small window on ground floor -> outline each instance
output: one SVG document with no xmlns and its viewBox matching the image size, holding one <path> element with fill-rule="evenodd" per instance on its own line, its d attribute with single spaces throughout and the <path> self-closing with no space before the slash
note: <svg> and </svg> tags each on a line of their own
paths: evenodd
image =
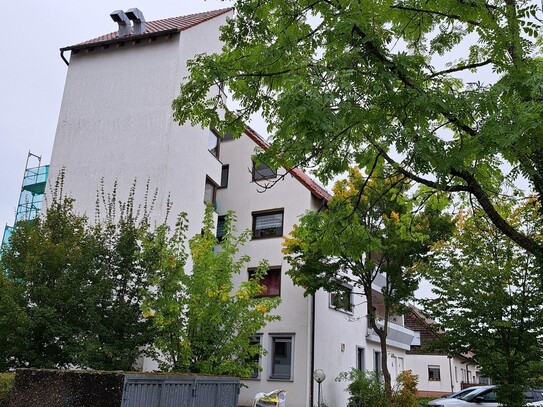
<svg viewBox="0 0 543 407">
<path fill-rule="evenodd" d="M 429 365 L 428 368 L 428 380 L 431 381 L 439 381 L 441 380 L 440 375 L 440 366 L 436 365 Z"/>
<path fill-rule="evenodd" d="M 270 336 L 271 340 L 271 366 L 270 379 L 283 380 L 292 380 L 293 374 L 293 363 L 294 335 L 271 334 Z"/>
<path fill-rule="evenodd" d="M 364 372 L 365 370 L 365 349 L 362 347 L 357 347 L 356 352 L 357 350 L 356 358 L 357 356 L 356 364 L 356 368 L 359 370 Z"/>
<path fill-rule="evenodd" d="M 260 345 L 261 343 L 261 335 L 256 335 L 252 337 L 251 336 L 250 343 L 252 345 Z M 249 378 L 255 379 L 259 379 L 260 377 L 260 369 L 259 369 L 255 367 L 252 374 Z M 252 358 L 254 362 L 260 366 L 261 364 L 260 354 L 255 354 Z"/>
<path fill-rule="evenodd" d="M 382 353 L 379 351 L 375 351 L 374 354 L 374 371 L 377 373 L 381 373 L 382 371 Z"/>
</svg>

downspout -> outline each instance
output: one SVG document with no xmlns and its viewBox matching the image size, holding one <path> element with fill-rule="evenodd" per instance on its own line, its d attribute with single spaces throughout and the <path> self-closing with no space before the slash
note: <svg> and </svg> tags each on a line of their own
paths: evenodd
<svg viewBox="0 0 543 407">
<path fill-rule="evenodd" d="M 68 67 L 69 66 L 69 62 L 64 56 L 64 50 L 61 50 L 60 53 L 60 55 L 62 59 L 65 63 Z"/>
<path fill-rule="evenodd" d="M 315 369 L 315 309 L 315 294 L 312 294 L 311 297 L 312 304 L 311 305 L 311 339 L 310 337 L 311 343 L 311 359 L 309 376 L 310 384 L 309 407 L 313 406 L 314 382 L 313 377 L 313 373 Z"/>
<path fill-rule="evenodd" d="M 452 372 L 452 368 L 451 361 L 452 357 L 450 355 L 448 356 L 449 368 L 450 379 L 451 389 L 451 393 L 454 393 L 454 385 Z"/>
</svg>

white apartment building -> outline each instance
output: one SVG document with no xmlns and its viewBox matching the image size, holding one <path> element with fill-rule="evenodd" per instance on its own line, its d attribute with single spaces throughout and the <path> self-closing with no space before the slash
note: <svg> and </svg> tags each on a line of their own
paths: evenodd
<svg viewBox="0 0 543 407">
<path fill-rule="evenodd" d="M 280 388 L 286 390 L 288 406 L 305 407 L 316 404 L 317 386 L 312 379 L 312 371 L 322 368 L 327 377 L 322 386 L 322 395 L 327 405 L 341 407 L 347 404 L 346 384 L 334 380 L 340 373 L 355 368 L 366 370 L 379 369 L 379 344 L 374 333 L 367 328 L 365 301 L 358 295 L 349 292 L 351 306 L 343 310 L 333 307 L 333 294 L 320 291 L 313 296 L 304 297 L 302 288 L 294 286 L 287 274 L 288 266 L 281 253 L 282 236 L 287 235 L 304 211 L 321 209 L 329 197 L 327 192 L 299 169 L 280 169 L 277 174 L 265 166 L 255 167 L 252 160 L 255 148 L 266 148 L 266 142 L 250 128 L 238 139 L 220 139 L 210 130 L 188 125 L 180 126 L 172 120 L 171 101 L 178 95 L 180 82 L 187 74 L 186 62 L 196 54 L 220 52 L 219 27 L 234 15 L 231 8 L 146 23 L 138 9 L 111 15 L 119 25 L 118 31 L 75 45 L 62 48 L 62 56 L 69 65 L 51 162 L 49 182 L 53 182 L 62 168 L 65 172 L 64 191 L 76 199 L 76 209 L 93 217 L 98 191 L 103 183 L 106 193 L 117 182 L 118 197 L 126 197 L 136 178 L 138 183 L 137 198 L 141 200 L 145 183 L 149 180 L 151 189 L 158 188 L 159 193 L 152 216 L 159 221 L 165 216 L 168 194 L 173 203 L 172 213 L 187 212 L 190 224 L 188 236 L 200 232 L 206 202 L 215 202 L 218 224 L 229 209 L 237 213 L 239 231 L 251 227 L 254 237 L 243 249 L 252 259 L 246 273 L 235 277 L 240 280 L 247 279 L 251 270 L 263 257 L 269 261 L 270 271 L 264 282 L 268 288 L 267 295 L 280 295 L 282 302 L 277 311 L 282 321 L 272 323 L 256 335 L 268 352 L 261 360 L 262 372 L 243 382 L 249 387 L 241 389 L 240 405 L 250 405 L 255 394 Z M 405 368 L 405 353 L 418 339 L 414 332 L 403 327 L 402 316 L 390 325 L 389 368 L 393 376 Z M 262 192 L 261 183 L 277 180 L 272 188 Z M 147 360 L 143 368 L 154 369 Z M 381 286 L 376 282 L 376 297 Z"/>
</svg>

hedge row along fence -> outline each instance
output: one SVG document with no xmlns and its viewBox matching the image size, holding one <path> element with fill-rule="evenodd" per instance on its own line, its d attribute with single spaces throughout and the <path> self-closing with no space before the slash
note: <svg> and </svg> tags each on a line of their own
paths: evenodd
<svg viewBox="0 0 543 407">
<path fill-rule="evenodd" d="M 176 406 L 197 407 L 237 407 L 240 383 L 239 378 L 166 374 L 139 374 L 119 372 L 71 371 L 22 369 L 16 371 L 14 388 L 9 398 L 8 407 L 172 407 Z"/>
</svg>

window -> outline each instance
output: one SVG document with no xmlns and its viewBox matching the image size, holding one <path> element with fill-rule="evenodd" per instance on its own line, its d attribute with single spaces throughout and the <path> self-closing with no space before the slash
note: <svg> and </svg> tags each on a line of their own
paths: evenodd
<svg viewBox="0 0 543 407">
<path fill-rule="evenodd" d="M 216 235 L 219 242 L 221 242 L 223 239 L 226 233 L 225 227 L 226 217 L 226 216 L 222 215 L 224 216 L 219 216 L 217 222 L 217 230 Z"/>
<path fill-rule="evenodd" d="M 382 371 L 382 363 L 381 352 L 379 351 L 375 351 L 374 354 L 374 371 L 377 373 L 381 373 Z"/>
<path fill-rule="evenodd" d="M 361 347 L 357 347 L 356 351 L 357 351 L 356 359 L 357 357 L 356 364 L 356 368 L 361 371 L 365 371 L 365 349 Z"/>
<path fill-rule="evenodd" d="M 233 135 L 234 134 L 230 132 L 225 134 L 224 134 L 221 139 L 221 142 L 226 141 L 232 140 L 234 139 Z"/>
<path fill-rule="evenodd" d="M 345 312 L 352 313 L 353 309 L 352 298 L 352 290 L 349 286 L 345 286 L 339 289 L 334 292 L 330 293 L 330 306 L 336 310 Z"/>
<path fill-rule="evenodd" d="M 270 335 L 271 339 L 271 366 L 270 379 L 285 380 L 292 380 L 293 362 L 293 335 Z"/>
<path fill-rule="evenodd" d="M 276 177 L 277 173 L 274 169 L 271 168 L 267 165 L 263 163 L 257 164 L 253 162 L 253 172 L 252 170 L 253 177 L 253 181 L 257 181 L 259 180 L 272 178 Z"/>
<path fill-rule="evenodd" d="M 480 398 L 483 403 L 486 402 L 493 402 L 497 401 L 497 394 L 495 389 L 489 389 L 491 390 L 487 390 L 485 393 L 481 393 L 477 394 L 477 399 L 479 399 Z"/>
<path fill-rule="evenodd" d="M 216 200 L 216 190 L 217 188 L 215 184 L 210 178 L 206 178 L 205 190 L 204 197 L 204 203 L 209 204 L 215 204 Z"/>
<path fill-rule="evenodd" d="M 261 344 L 261 335 L 256 335 L 250 338 L 250 345 L 252 346 Z M 260 377 L 260 370 L 256 366 L 250 378 L 255 379 L 259 379 Z M 255 354 L 257 355 L 252 356 L 252 362 L 253 360 L 256 364 L 261 365 L 260 357 L 260 353 Z"/>
<path fill-rule="evenodd" d="M 455 381 L 458 382 L 458 372 L 457 367 L 456 365 L 454 369 Z"/>
<path fill-rule="evenodd" d="M 273 211 L 253 213 L 253 239 L 265 238 L 272 237 L 281 237 L 283 234 L 283 210 L 279 210 L 277 211 Z"/>
<path fill-rule="evenodd" d="M 222 166 L 221 179 L 220 188 L 226 188 L 228 185 L 229 169 L 229 165 L 224 165 Z"/>
<path fill-rule="evenodd" d="M 265 297 L 280 296 L 281 280 L 281 268 L 270 268 L 267 273 L 259 282 L 265 289 L 260 293 L 259 297 Z M 253 270 L 249 270 L 249 278 L 252 278 L 255 272 L 254 268 Z"/>
<path fill-rule="evenodd" d="M 440 366 L 434 365 L 429 365 L 428 368 L 428 380 L 431 381 L 440 381 Z"/>
<path fill-rule="evenodd" d="M 208 136 L 208 151 L 216 157 L 218 158 L 219 156 L 219 138 L 215 132 L 216 131 L 210 130 Z"/>
</svg>

